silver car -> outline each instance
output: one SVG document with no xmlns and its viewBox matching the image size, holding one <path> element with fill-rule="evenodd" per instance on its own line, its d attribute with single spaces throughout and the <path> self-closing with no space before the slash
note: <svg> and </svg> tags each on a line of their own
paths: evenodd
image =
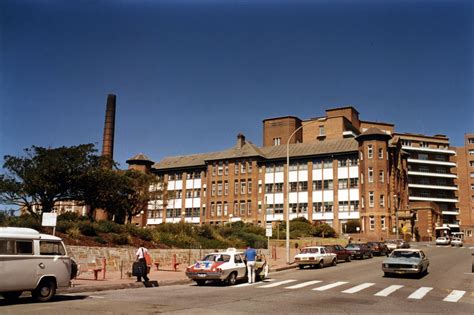
<svg viewBox="0 0 474 315">
<path fill-rule="evenodd" d="M 426 274 L 428 271 L 429 261 L 423 251 L 418 249 L 394 249 L 388 258 L 383 261 L 382 265 L 382 269 L 385 276 L 389 276 L 392 274 L 420 274 L 418 275 Z"/>
</svg>

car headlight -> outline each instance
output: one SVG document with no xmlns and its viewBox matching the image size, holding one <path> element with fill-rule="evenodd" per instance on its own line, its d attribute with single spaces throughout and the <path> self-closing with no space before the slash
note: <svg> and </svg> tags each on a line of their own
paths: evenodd
<svg viewBox="0 0 474 315">
<path fill-rule="evenodd" d="M 384 269 L 385 268 L 388 268 L 390 266 L 387 264 L 383 264 Z"/>
<path fill-rule="evenodd" d="M 417 265 L 412 265 L 412 268 L 416 269 L 420 266 Z"/>
</svg>

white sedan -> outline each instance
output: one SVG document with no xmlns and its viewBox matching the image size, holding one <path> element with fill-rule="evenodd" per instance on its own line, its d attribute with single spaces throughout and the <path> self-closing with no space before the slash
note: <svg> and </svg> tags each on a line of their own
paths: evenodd
<svg viewBox="0 0 474 315">
<path fill-rule="evenodd" d="M 321 246 L 312 246 L 310 247 L 304 247 L 299 254 L 296 255 L 294 259 L 296 263 L 300 269 L 304 268 L 306 266 L 310 266 L 312 267 L 317 266 L 322 269 L 324 266 L 331 265 L 335 266 L 337 263 L 337 255 L 333 253 L 329 253 L 325 247 Z"/>
<path fill-rule="evenodd" d="M 450 239 L 446 237 L 438 237 L 436 240 L 436 245 L 449 245 L 450 243 Z"/>
</svg>

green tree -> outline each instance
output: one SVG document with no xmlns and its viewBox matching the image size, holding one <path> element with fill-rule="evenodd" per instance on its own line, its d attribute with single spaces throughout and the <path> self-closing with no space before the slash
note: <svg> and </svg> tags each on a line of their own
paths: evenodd
<svg viewBox="0 0 474 315">
<path fill-rule="evenodd" d="M 4 157 L 4 164 L 5 174 L 0 175 L 0 203 L 19 206 L 34 216 L 39 216 L 32 207 L 37 206 L 43 212 L 51 212 L 54 208 L 55 203 L 62 200 L 77 199 L 77 184 L 84 173 L 91 168 L 97 168 L 100 164 L 101 159 L 97 154 L 93 144 L 84 144 L 79 146 L 52 148 L 46 148 L 35 146 L 25 150 L 26 156 L 18 157 L 8 155 Z"/>
</svg>

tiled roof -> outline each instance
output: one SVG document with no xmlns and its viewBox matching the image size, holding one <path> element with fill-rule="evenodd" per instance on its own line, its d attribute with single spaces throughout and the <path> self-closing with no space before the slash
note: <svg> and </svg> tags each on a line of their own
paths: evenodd
<svg viewBox="0 0 474 315">
<path fill-rule="evenodd" d="M 140 153 L 135 156 L 127 160 L 127 162 L 130 161 L 148 161 L 152 162 L 152 160 L 147 157 L 147 156 L 142 153 Z"/>
<path fill-rule="evenodd" d="M 165 158 L 159 162 L 154 164 L 153 168 L 157 170 L 162 170 L 176 168 L 183 168 L 205 166 L 207 161 L 230 159 L 238 158 L 259 157 L 266 159 L 281 159 L 286 157 L 286 145 L 266 147 L 257 147 L 252 143 L 247 141 L 240 149 L 236 146 L 224 151 L 209 153 L 170 157 Z M 354 152 L 358 150 L 358 142 L 352 138 L 337 140 L 327 140 L 322 142 L 290 144 L 290 155 L 292 158 L 314 156 L 350 152 Z"/>
</svg>

